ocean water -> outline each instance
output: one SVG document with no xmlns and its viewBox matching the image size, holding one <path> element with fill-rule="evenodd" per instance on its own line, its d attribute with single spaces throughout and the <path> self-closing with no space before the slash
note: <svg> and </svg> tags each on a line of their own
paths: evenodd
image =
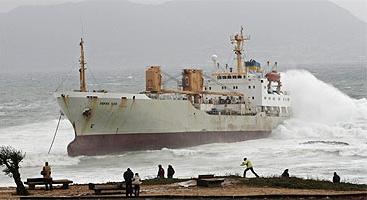
<svg viewBox="0 0 367 200">
<path fill-rule="evenodd" d="M 269 138 L 226 144 L 212 144 L 180 149 L 166 149 L 123 153 L 118 155 L 67 157 L 66 146 L 73 139 L 74 135 L 71 125 L 66 119 L 62 119 L 51 153 L 47 154 L 57 123 L 59 110 L 52 93 L 59 88 L 77 88 L 78 84 L 77 69 L 71 72 L 0 74 L 0 145 L 10 145 L 26 152 L 26 157 L 21 164 L 21 172 L 23 180 L 29 177 L 39 177 L 43 162 L 48 161 L 52 167 L 53 178 L 67 178 L 79 183 L 120 181 L 124 170 L 128 167 L 145 178 L 155 177 L 158 163 L 164 166 L 171 164 L 175 167 L 177 177 L 194 177 L 199 174 L 212 173 L 217 175 L 242 174 L 241 161 L 244 156 L 253 161 L 255 171 L 262 176 L 279 175 L 287 167 L 291 175 L 308 178 L 331 179 L 333 172 L 337 171 L 343 181 L 367 184 L 367 86 L 366 82 L 367 72 L 366 62 L 345 65 L 308 65 L 286 70 L 282 74 L 283 82 L 292 95 L 294 116 L 277 127 Z M 104 88 L 111 91 L 140 91 L 144 86 L 144 73 L 141 69 L 120 71 L 96 71 L 88 76 L 89 86 L 94 89 Z M 13 180 L 0 173 L 0 186 L 14 186 Z"/>
</svg>

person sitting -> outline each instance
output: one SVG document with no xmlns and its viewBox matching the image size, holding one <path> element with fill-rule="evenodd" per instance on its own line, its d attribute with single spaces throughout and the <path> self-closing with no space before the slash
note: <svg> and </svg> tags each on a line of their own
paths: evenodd
<svg viewBox="0 0 367 200">
<path fill-rule="evenodd" d="M 334 171 L 333 179 L 333 183 L 340 183 L 340 176 L 335 172 Z"/>
<path fill-rule="evenodd" d="M 132 180 L 132 183 L 134 187 L 134 194 L 135 196 L 139 196 L 140 192 L 140 186 L 142 182 L 141 181 L 140 177 L 138 173 L 135 173 L 135 174 Z"/>
<path fill-rule="evenodd" d="M 174 174 L 175 174 L 175 170 L 173 169 L 172 165 L 168 165 L 167 173 L 167 177 L 172 179 Z"/>
<path fill-rule="evenodd" d="M 285 169 L 281 176 L 283 178 L 289 178 L 289 176 L 288 169 Z"/>
</svg>

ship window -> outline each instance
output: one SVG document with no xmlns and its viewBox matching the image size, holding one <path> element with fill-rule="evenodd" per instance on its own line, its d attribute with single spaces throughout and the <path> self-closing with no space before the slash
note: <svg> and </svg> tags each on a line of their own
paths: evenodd
<svg viewBox="0 0 367 200">
<path fill-rule="evenodd" d="M 261 84 L 262 83 L 265 81 L 261 80 Z"/>
<path fill-rule="evenodd" d="M 249 89 L 251 89 L 251 86 L 248 86 Z"/>
<path fill-rule="evenodd" d="M 232 76 L 233 79 L 236 79 L 238 77 L 236 76 Z"/>
<path fill-rule="evenodd" d="M 239 79 L 241 79 L 243 77 L 240 75 L 236 77 Z"/>
<path fill-rule="evenodd" d="M 255 89 L 255 86 L 252 87 Z"/>
<path fill-rule="evenodd" d="M 254 97 L 251 98 L 254 99 Z"/>
<path fill-rule="evenodd" d="M 226 79 L 228 77 L 224 76 L 223 75 L 222 79 Z"/>
<path fill-rule="evenodd" d="M 209 90 L 211 90 L 211 87 L 209 87 Z"/>
<path fill-rule="evenodd" d="M 229 76 L 228 75 L 227 79 L 231 79 L 233 77 Z"/>
<path fill-rule="evenodd" d="M 204 90 L 207 90 L 206 86 L 205 88 L 204 86 Z"/>
<path fill-rule="evenodd" d="M 264 97 L 265 100 L 268 98 Z"/>
<path fill-rule="evenodd" d="M 217 76 L 217 79 L 221 79 L 221 76 Z"/>
</svg>

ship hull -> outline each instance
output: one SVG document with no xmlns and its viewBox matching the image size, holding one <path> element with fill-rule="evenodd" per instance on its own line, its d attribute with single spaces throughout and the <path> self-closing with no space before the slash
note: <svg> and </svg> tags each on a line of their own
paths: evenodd
<svg viewBox="0 0 367 200">
<path fill-rule="evenodd" d="M 97 155 L 114 154 L 121 152 L 143 150 L 158 150 L 164 148 L 181 148 L 212 143 L 227 143 L 236 142 L 254 139 L 264 138 L 270 135 L 271 131 L 229 131 L 225 132 L 183 132 L 161 133 L 127 134 L 102 134 L 78 136 L 68 145 L 67 151 L 70 156 L 87 155 Z"/>
<path fill-rule="evenodd" d="M 73 126 L 74 130 L 75 138 L 68 146 L 68 152 L 69 156 L 114 154 L 128 151 L 151 150 L 166 148 L 179 148 L 212 143 L 227 143 L 267 137 L 275 127 L 284 121 L 289 116 L 269 116 L 262 112 L 260 112 L 255 115 L 232 115 L 210 114 L 193 106 L 191 102 L 186 100 L 156 100 L 148 98 L 142 94 L 89 93 L 79 92 L 69 92 L 56 95 L 58 102 L 63 112 Z"/>
</svg>

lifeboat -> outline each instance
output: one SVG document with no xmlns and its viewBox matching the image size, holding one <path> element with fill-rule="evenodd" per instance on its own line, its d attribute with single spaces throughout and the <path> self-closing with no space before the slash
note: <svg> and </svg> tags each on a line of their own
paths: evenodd
<svg viewBox="0 0 367 200">
<path fill-rule="evenodd" d="M 277 71 L 273 71 L 268 73 L 264 76 L 270 81 L 279 82 L 280 80 L 280 75 Z"/>
</svg>

